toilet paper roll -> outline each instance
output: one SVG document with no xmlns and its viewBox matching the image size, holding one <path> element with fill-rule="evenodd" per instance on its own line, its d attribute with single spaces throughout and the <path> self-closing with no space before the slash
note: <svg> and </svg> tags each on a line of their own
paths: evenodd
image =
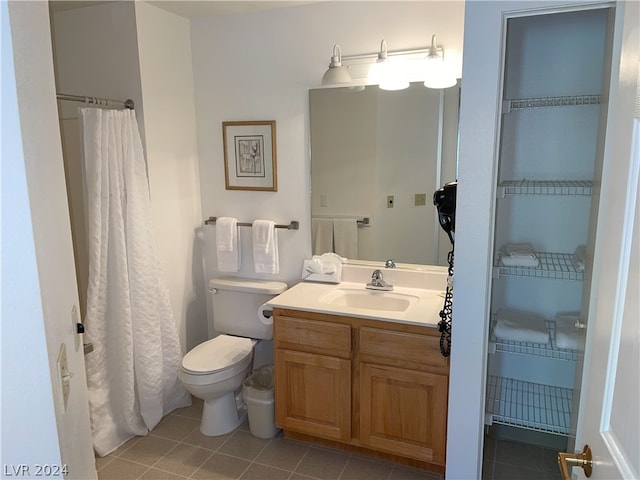
<svg viewBox="0 0 640 480">
<path fill-rule="evenodd" d="M 265 303 L 260 306 L 257 313 L 258 319 L 265 325 L 273 325 L 272 307 Z M 265 316 L 265 311 L 269 311 L 269 317 Z"/>
</svg>

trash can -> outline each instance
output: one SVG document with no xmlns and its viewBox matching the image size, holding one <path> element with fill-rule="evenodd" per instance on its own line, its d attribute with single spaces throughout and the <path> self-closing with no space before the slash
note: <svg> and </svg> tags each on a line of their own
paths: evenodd
<svg viewBox="0 0 640 480">
<path fill-rule="evenodd" d="M 274 390 L 274 369 L 273 365 L 266 365 L 258 369 L 248 376 L 243 382 L 243 395 L 248 411 L 249 426 L 251 434 L 257 437 L 266 439 L 274 437 L 279 431 L 275 425 Z"/>
</svg>

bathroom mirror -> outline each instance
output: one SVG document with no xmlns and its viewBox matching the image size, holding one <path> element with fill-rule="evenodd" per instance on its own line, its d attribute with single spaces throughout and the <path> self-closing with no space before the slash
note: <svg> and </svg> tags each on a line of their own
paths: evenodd
<svg viewBox="0 0 640 480">
<path fill-rule="evenodd" d="M 355 231 L 355 254 L 345 256 L 363 261 L 383 262 L 391 258 L 397 263 L 428 265 L 446 265 L 447 253 L 451 248 L 449 239 L 440 229 L 432 200 L 434 191 L 444 183 L 456 180 L 458 121 L 460 86 L 460 80 L 456 86 L 442 90 L 426 89 L 422 83 L 411 84 L 408 89 L 397 91 L 384 91 L 375 86 L 368 86 L 364 89 L 332 88 L 310 90 L 310 118 L 312 202 L 311 208 L 314 230 L 325 227 L 329 219 L 353 219 L 358 222 Z M 314 254 L 322 253 L 312 247 Z"/>
</svg>

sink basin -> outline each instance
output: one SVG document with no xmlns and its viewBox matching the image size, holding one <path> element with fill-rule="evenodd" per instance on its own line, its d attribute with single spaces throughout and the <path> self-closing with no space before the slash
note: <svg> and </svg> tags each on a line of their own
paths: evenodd
<svg viewBox="0 0 640 480">
<path fill-rule="evenodd" d="M 370 290 L 363 289 L 337 288 L 319 298 L 319 302 L 334 306 L 362 309 L 370 310 L 396 312 L 404 312 L 420 299 L 416 296 L 402 293 Z"/>
</svg>

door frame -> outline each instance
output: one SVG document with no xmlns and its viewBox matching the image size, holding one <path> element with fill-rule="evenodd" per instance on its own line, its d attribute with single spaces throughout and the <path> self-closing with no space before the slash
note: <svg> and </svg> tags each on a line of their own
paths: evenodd
<svg viewBox="0 0 640 480">
<path fill-rule="evenodd" d="M 465 7 L 462 86 L 460 111 L 456 253 L 456 273 L 455 278 L 449 399 L 446 479 L 481 478 L 485 419 L 485 399 L 494 233 L 497 163 L 499 149 L 504 17 L 559 9 L 558 1 L 495 1 L 467 0 Z M 567 1 L 562 4 L 563 9 L 593 8 L 599 6 L 612 6 L 614 2 L 590 1 Z"/>
</svg>

